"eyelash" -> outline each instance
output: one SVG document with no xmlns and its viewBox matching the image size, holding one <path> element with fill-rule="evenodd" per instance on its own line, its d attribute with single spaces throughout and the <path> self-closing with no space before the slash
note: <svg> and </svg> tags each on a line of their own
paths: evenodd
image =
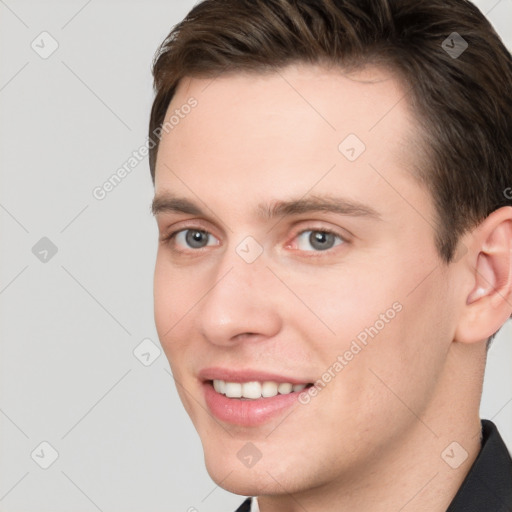
<svg viewBox="0 0 512 512">
<path fill-rule="evenodd" d="M 305 232 L 313 232 L 329 234 L 341 240 L 341 243 L 337 244 L 330 248 L 322 251 L 320 250 L 316 250 L 306 251 L 298 249 L 297 250 L 302 252 L 313 253 L 307 257 L 315 257 L 312 255 L 320 255 L 324 253 L 330 254 L 338 245 L 346 244 L 349 241 L 344 237 L 335 231 L 327 228 L 321 228 L 309 227 L 298 232 L 293 236 L 293 241 Z M 179 229 L 163 236 L 160 240 L 162 244 L 171 246 L 176 236 L 180 233 L 186 231 L 198 231 L 203 232 L 209 235 L 213 235 L 203 228 L 190 226 Z M 194 249 L 190 248 L 188 250 L 176 249 L 171 247 L 172 250 L 179 253 L 185 253 L 192 252 L 199 253 L 208 247 L 203 247 Z"/>
</svg>

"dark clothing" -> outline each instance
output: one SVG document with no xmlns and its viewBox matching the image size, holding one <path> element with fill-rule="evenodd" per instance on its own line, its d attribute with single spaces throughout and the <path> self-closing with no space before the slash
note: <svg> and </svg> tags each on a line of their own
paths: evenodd
<svg viewBox="0 0 512 512">
<path fill-rule="evenodd" d="M 251 498 L 247 498 L 242 504 L 235 512 L 250 512 L 251 504 Z"/>
<path fill-rule="evenodd" d="M 512 512 L 512 459 L 495 425 L 490 421 L 482 419 L 482 447 L 479 454 L 455 497 L 446 512 Z"/>
</svg>

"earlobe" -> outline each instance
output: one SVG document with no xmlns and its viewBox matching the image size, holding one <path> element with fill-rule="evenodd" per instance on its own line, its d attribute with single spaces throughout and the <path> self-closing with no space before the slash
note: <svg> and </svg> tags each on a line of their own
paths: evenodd
<svg viewBox="0 0 512 512">
<path fill-rule="evenodd" d="M 467 277 L 472 280 L 473 286 L 466 299 L 454 339 L 459 342 L 472 343 L 483 341 L 499 330 L 512 313 L 512 207 L 503 207 L 490 214 L 474 231 L 466 261 L 472 261 Z"/>
</svg>

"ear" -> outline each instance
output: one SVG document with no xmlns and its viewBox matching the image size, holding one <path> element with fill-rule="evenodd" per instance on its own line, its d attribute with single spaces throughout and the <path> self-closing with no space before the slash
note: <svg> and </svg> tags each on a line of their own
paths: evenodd
<svg viewBox="0 0 512 512">
<path fill-rule="evenodd" d="M 474 229 L 467 241 L 468 251 L 464 259 L 464 263 L 469 265 L 468 277 L 471 281 L 471 290 L 468 295 L 453 339 L 458 342 L 469 343 L 484 341 L 500 329 L 512 313 L 512 207 L 506 206 L 494 211 Z"/>
</svg>

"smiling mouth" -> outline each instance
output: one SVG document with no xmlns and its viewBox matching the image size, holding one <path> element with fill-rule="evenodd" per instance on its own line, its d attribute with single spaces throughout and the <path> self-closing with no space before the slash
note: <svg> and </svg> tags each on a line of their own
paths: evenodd
<svg viewBox="0 0 512 512">
<path fill-rule="evenodd" d="M 270 398 L 279 395 L 284 395 L 294 393 L 298 393 L 314 385 L 312 383 L 296 384 L 282 382 L 278 383 L 273 381 L 260 381 L 238 382 L 232 382 L 216 379 L 208 381 L 208 382 L 218 394 L 231 398 L 245 400 L 255 400 L 263 398 Z"/>
</svg>

